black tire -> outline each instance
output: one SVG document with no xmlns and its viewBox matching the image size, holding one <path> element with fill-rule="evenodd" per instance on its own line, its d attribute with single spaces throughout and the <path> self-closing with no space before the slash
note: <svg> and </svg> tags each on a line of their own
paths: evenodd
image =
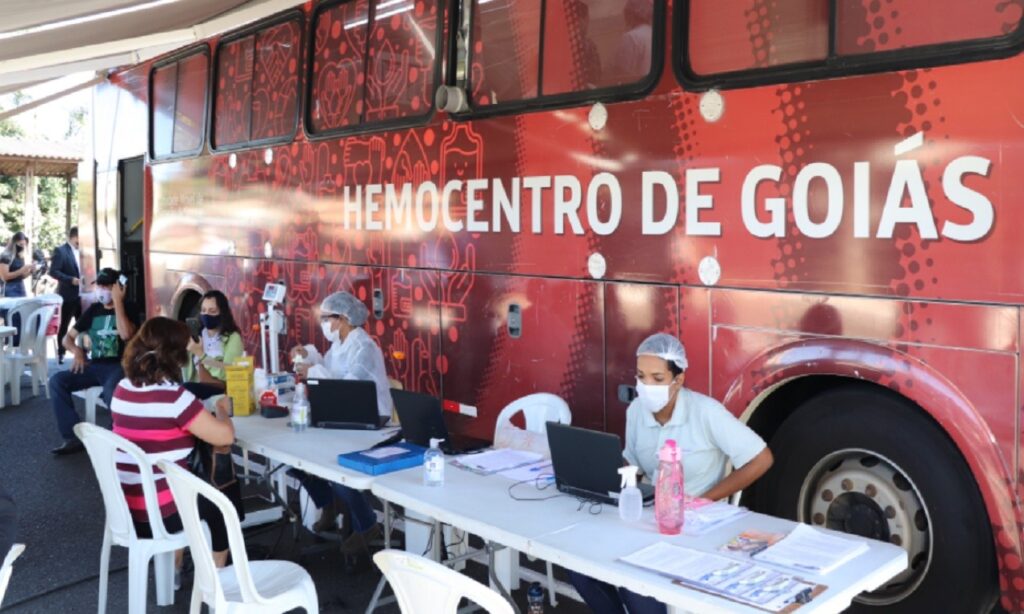
<svg viewBox="0 0 1024 614">
<path fill-rule="evenodd" d="M 758 483 L 750 504 L 760 512 L 796 520 L 802 514 L 814 523 L 810 505 L 829 506 L 829 521 L 840 497 L 860 497 L 858 511 L 870 510 L 878 502 L 855 493 L 835 495 L 826 490 L 826 480 L 837 471 L 882 466 L 870 464 L 871 453 L 889 462 L 906 476 L 916 493 L 902 481 L 879 482 L 916 499 L 928 516 L 916 515 L 930 531 L 923 531 L 917 522 L 918 535 L 929 534 L 927 557 L 919 551 L 915 559 L 917 575 L 899 585 L 888 587 L 888 599 L 861 599 L 851 608 L 851 612 L 920 613 L 942 612 L 959 613 L 989 612 L 998 596 L 998 578 L 992 532 L 981 495 L 963 456 L 940 427 L 911 402 L 885 389 L 855 384 L 840 386 L 809 399 L 788 417 L 771 439 L 770 446 L 776 462 Z M 851 452 L 843 465 L 820 461 L 843 450 L 862 450 L 870 453 Z M 801 491 L 812 472 L 821 478 L 809 478 L 808 493 L 801 503 Z M 860 520 L 871 514 L 848 515 L 839 519 Z"/>
</svg>

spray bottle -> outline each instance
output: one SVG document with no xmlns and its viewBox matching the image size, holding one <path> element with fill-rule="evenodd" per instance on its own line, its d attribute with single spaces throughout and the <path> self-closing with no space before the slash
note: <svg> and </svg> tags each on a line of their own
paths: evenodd
<svg viewBox="0 0 1024 614">
<path fill-rule="evenodd" d="M 424 453 L 424 471 L 423 475 L 424 485 L 429 486 L 443 486 L 445 465 L 443 452 L 440 450 L 439 445 L 444 439 L 430 438 L 430 448 Z"/>
<path fill-rule="evenodd" d="M 642 513 L 642 495 L 637 485 L 637 475 L 638 467 L 630 465 L 618 469 L 618 472 L 621 476 L 621 488 L 618 503 L 618 509 L 620 518 L 627 522 L 636 522 L 640 520 Z"/>
</svg>

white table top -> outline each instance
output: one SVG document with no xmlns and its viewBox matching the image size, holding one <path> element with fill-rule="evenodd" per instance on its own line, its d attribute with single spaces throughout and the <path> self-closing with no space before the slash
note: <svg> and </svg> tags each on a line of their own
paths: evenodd
<svg viewBox="0 0 1024 614">
<path fill-rule="evenodd" d="M 366 449 L 394 434 L 397 428 L 386 428 L 375 431 L 342 430 L 310 428 L 301 433 L 294 433 L 288 425 L 288 417 L 269 419 L 256 415 L 233 418 L 237 446 L 325 479 L 360 490 L 368 490 L 374 479 L 380 476 L 373 476 L 339 466 L 337 462 L 337 455 Z"/>
<path fill-rule="evenodd" d="M 674 585 L 668 578 L 616 561 L 659 540 L 712 553 L 738 533 L 747 529 L 786 532 L 794 526 L 793 522 L 759 514 L 749 514 L 700 537 L 659 535 L 653 520 L 653 509 L 645 509 L 641 523 L 630 524 L 620 521 L 615 506 L 603 505 L 600 514 L 592 514 L 573 497 L 564 496 L 542 501 L 515 501 L 507 493 L 512 481 L 499 476 L 484 477 L 448 465 L 444 487 L 424 487 L 419 469 L 408 470 L 377 477 L 371 489 L 376 496 L 524 553 L 657 599 L 674 608 L 702 613 L 725 612 L 762 612 L 734 602 Z M 866 590 L 877 588 L 907 567 L 907 557 L 903 548 L 868 539 L 869 551 L 825 576 L 797 574 L 804 579 L 827 585 L 829 589 L 796 611 L 800 613 L 839 612 L 848 607 L 853 597 Z M 553 485 L 541 492 L 529 485 L 520 485 L 514 491 L 518 497 L 543 497 L 557 493 Z"/>
</svg>

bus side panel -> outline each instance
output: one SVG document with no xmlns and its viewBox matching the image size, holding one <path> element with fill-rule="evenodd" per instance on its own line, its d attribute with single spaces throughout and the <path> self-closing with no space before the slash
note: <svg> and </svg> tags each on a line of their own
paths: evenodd
<svg viewBox="0 0 1024 614">
<path fill-rule="evenodd" d="M 510 402 L 534 392 L 549 392 L 561 397 L 569 404 L 575 425 L 598 429 L 604 429 L 603 292 L 597 282 L 481 275 L 461 272 L 442 274 L 442 336 L 444 343 L 441 367 L 444 396 L 448 400 L 475 407 L 478 415 L 476 419 L 460 419 L 452 426 L 475 436 L 489 438 L 493 435 L 497 414 Z"/>
<path fill-rule="evenodd" d="M 624 436 L 628 403 L 622 400 L 623 387 L 636 387 L 636 349 L 646 337 L 656 332 L 663 332 L 679 336 L 678 287 L 640 284 L 606 283 L 604 287 L 605 317 L 605 357 L 606 383 L 605 387 L 606 431 Z"/>
<path fill-rule="evenodd" d="M 684 287 L 679 288 L 680 318 L 680 337 L 686 349 L 689 364 L 686 373 L 685 387 L 710 396 L 711 393 L 712 356 L 711 352 L 712 336 L 712 328 L 710 324 L 710 297 L 712 290 L 706 287 Z"/>
</svg>

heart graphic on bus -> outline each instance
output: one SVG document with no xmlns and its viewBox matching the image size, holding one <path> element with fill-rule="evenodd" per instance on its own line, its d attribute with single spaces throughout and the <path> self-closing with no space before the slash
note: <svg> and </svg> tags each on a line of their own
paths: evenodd
<svg viewBox="0 0 1024 614">
<path fill-rule="evenodd" d="M 358 70 L 356 62 L 346 59 L 337 63 L 325 64 L 321 72 L 317 88 L 317 100 L 319 111 L 325 127 L 330 128 L 346 124 L 352 104 L 356 96 Z"/>
</svg>

